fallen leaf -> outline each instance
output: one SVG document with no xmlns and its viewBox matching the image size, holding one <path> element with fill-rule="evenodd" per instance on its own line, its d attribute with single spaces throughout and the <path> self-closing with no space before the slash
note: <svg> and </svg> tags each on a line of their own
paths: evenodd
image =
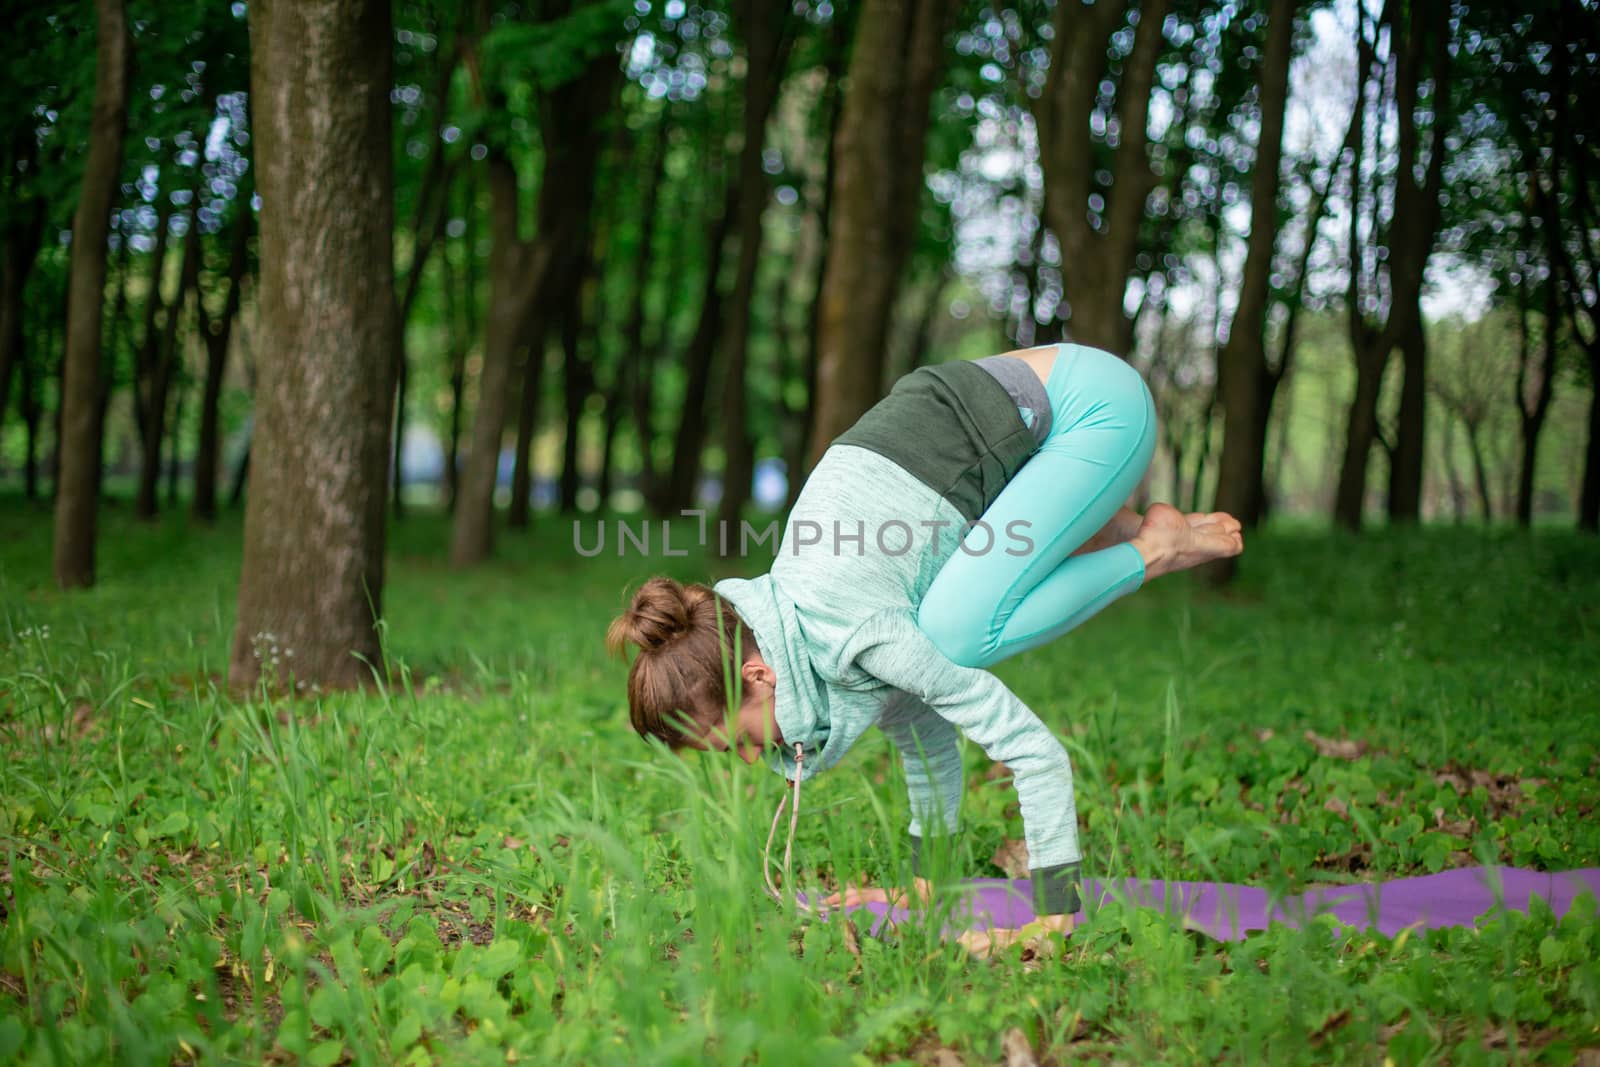
<svg viewBox="0 0 1600 1067">
<path fill-rule="evenodd" d="M 852 957 L 859 961 L 861 957 L 859 937 L 854 922 L 846 916 L 842 922 L 843 936 L 846 949 Z"/>
<path fill-rule="evenodd" d="M 1324 1044 L 1331 1033 L 1348 1023 L 1352 1015 L 1351 1009 L 1345 1008 L 1331 1015 L 1311 1034 L 1309 1040 L 1312 1046 L 1316 1047 Z"/>
<path fill-rule="evenodd" d="M 1028 878 L 1030 873 L 1029 858 L 1025 841 L 1016 839 L 1005 839 L 990 860 L 1009 877 L 1015 879 Z"/>
<path fill-rule="evenodd" d="M 1038 1067 L 1038 1063 L 1027 1037 L 1020 1028 L 1013 1027 L 1003 1035 L 1002 1045 L 1005 1067 Z"/>
<path fill-rule="evenodd" d="M 1357 759 L 1368 750 L 1367 742 L 1348 739 L 1335 739 L 1322 737 L 1308 728 L 1304 734 L 1305 739 L 1310 742 L 1319 754 L 1325 757 L 1347 760 Z"/>
</svg>

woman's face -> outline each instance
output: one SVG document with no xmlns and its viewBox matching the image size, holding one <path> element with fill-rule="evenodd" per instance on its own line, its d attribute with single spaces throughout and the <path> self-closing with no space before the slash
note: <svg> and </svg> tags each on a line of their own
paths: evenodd
<svg viewBox="0 0 1600 1067">
<path fill-rule="evenodd" d="M 736 751 L 747 764 L 753 764 L 766 749 L 783 743 L 774 712 L 775 672 L 757 655 L 745 661 L 741 670 L 743 701 L 737 713 L 732 719 L 719 722 L 704 733 L 692 747 L 709 751 Z"/>
</svg>

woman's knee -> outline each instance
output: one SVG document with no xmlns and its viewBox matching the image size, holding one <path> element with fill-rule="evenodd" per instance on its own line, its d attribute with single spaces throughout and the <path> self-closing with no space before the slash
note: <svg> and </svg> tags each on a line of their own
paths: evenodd
<svg viewBox="0 0 1600 1067">
<path fill-rule="evenodd" d="M 974 623 L 973 604 L 946 603 L 946 598 L 936 589 L 931 589 L 918 608 L 917 625 L 945 657 L 960 666 L 975 667 L 981 665 L 986 652 L 984 635 Z"/>
</svg>

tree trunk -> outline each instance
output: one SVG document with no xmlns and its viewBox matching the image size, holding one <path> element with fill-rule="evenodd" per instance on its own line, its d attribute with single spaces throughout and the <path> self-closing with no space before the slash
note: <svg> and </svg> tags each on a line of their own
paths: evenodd
<svg viewBox="0 0 1600 1067">
<path fill-rule="evenodd" d="M 1352 532 L 1361 528 L 1366 494 L 1368 462 L 1372 446 L 1378 435 L 1377 407 L 1389 353 L 1388 341 L 1373 331 L 1356 341 L 1355 358 L 1357 377 L 1354 395 L 1348 409 L 1346 442 L 1335 499 L 1335 521 Z"/>
<path fill-rule="evenodd" d="M 1399 4 L 1388 9 L 1395 64 L 1395 98 L 1399 116 L 1393 223 L 1390 230 L 1389 256 L 1392 303 L 1389 316 L 1392 335 L 1401 350 L 1404 370 L 1388 497 L 1388 511 L 1391 522 L 1414 523 L 1420 518 L 1426 419 L 1426 342 L 1420 302 L 1425 268 L 1435 242 L 1441 211 L 1442 174 L 1451 122 L 1450 8 L 1444 4 L 1412 3 L 1406 15 L 1410 23 L 1401 35 Z M 1425 78 L 1432 78 L 1433 117 L 1424 179 L 1419 184 L 1414 174 L 1421 151 L 1415 117 L 1419 86 Z"/>
<path fill-rule="evenodd" d="M 390 468 L 392 480 L 391 506 L 395 517 L 403 517 L 403 456 L 409 369 L 405 343 L 405 330 L 421 287 L 422 274 L 433 249 L 442 235 L 448 219 L 447 194 L 450 171 L 440 163 L 429 167 L 413 230 L 415 237 L 413 255 L 397 305 L 398 320 L 395 332 L 394 353 L 396 392 L 392 454 Z M 435 160 L 443 160 L 443 146 L 435 145 Z"/>
<path fill-rule="evenodd" d="M 1203 497 L 1204 480 L 1212 445 L 1212 425 L 1216 406 L 1218 402 L 1217 392 L 1214 387 L 1209 394 L 1198 422 L 1199 440 L 1192 479 L 1189 486 L 1190 492 L 1190 511 L 1200 511 Z"/>
<path fill-rule="evenodd" d="M 1148 109 L 1156 66 L 1163 44 L 1161 33 L 1170 0 L 1146 0 L 1140 6 L 1132 53 L 1126 60 L 1116 92 L 1119 142 L 1115 150 L 1113 186 L 1099 191 L 1106 201 L 1097 226 L 1088 213 L 1091 195 L 1097 192 L 1093 163 L 1104 151 L 1091 137 L 1091 117 L 1100 107 L 1100 90 L 1106 67 L 1107 38 L 1126 21 L 1128 2 L 1063 0 L 1057 5 L 1049 75 L 1034 108 L 1045 186 L 1044 217 L 1061 246 L 1065 331 L 1072 340 L 1124 355 L 1131 343 L 1124 299 L 1147 197 L 1155 179 L 1146 154 Z"/>
<path fill-rule="evenodd" d="M 1271 288 L 1271 271 L 1277 236 L 1279 175 L 1296 0 L 1272 0 L 1268 15 L 1267 40 L 1259 87 L 1260 131 L 1252 172 L 1250 237 L 1237 308 L 1219 359 L 1219 393 L 1224 425 L 1215 510 L 1230 513 L 1248 529 L 1257 525 L 1263 513 L 1266 440 L 1274 382 L 1268 368 L 1264 333 Z M 1208 574 L 1215 580 L 1231 578 L 1235 560 L 1220 560 Z"/>
<path fill-rule="evenodd" d="M 476 183 L 469 180 L 463 183 L 465 190 L 463 258 L 460 271 L 447 271 L 443 286 L 450 333 L 450 382 L 452 397 L 444 491 L 447 513 L 455 514 L 459 476 L 460 444 L 464 417 L 466 357 L 477 331 L 476 300 Z"/>
<path fill-rule="evenodd" d="M 1366 319 L 1360 298 L 1367 263 L 1360 241 L 1362 173 L 1365 139 L 1366 86 L 1373 60 L 1372 48 L 1365 38 L 1365 8 L 1358 6 L 1357 49 L 1358 55 L 1355 102 L 1353 111 L 1349 192 L 1348 281 L 1346 300 L 1348 328 L 1357 376 L 1355 391 L 1348 411 L 1345 444 L 1335 495 L 1334 522 L 1352 531 L 1360 529 L 1364 511 L 1368 460 L 1377 429 L 1377 406 L 1384 370 L 1393 344 L 1385 331 L 1374 328 Z"/>
<path fill-rule="evenodd" d="M 756 279 L 764 233 L 762 222 L 769 197 L 762 163 L 766 125 L 778 97 L 794 37 L 786 7 L 769 7 L 767 0 L 740 0 L 735 9 L 746 41 L 747 69 L 743 130 L 738 182 L 741 189 L 738 224 L 739 248 L 724 344 L 726 352 L 721 420 L 723 431 L 724 473 L 718 520 L 735 531 L 751 495 L 754 459 L 748 414 L 747 362 Z"/>
<path fill-rule="evenodd" d="M 1536 484 L 1538 441 L 1552 401 L 1557 354 L 1557 333 L 1559 326 L 1559 299 L 1554 278 L 1546 283 L 1547 304 L 1541 360 L 1532 368 L 1537 380 L 1534 398 L 1530 407 L 1527 395 L 1527 378 L 1532 360 L 1525 278 L 1519 285 L 1519 362 L 1515 382 L 1516 398 L 1522 442 L 1520 472 L 1516 501 L 1516 521 L 1524 528 L 1530 527 Z"/>
<path fill-rule="evenodd" d="M 537 430 L 544 385 L 547 331 L 543 316 L 536 314 L 529 327 L 520 374 L 522 384 L 520 397 L 513 471 L 510 490 L 510 504 L 507 522 L 509 527 L 519 529 L 528 527 L 532 482 L 532 443 Z"/>
<path fill-rule="evenodd" d="M 395 371 L 396 391 L 390 472 L 392 483 L 390 496 L 393 514 L 398 518 L 404 515 L 403 483 L 403 462 L 407 393 L 409 374 L 405 332 L 429 256 L 443 234 L 448 218 L 448 187 L 453 166 L 447 170 L 445 163 L 445 143 L 436 137 L 430 147 L 432 153 L 423 174 L 412 227 L 413 252 L 397 306 L 399 319 L 395 333 Z M 439 130 L 458 52 L 453 48 L 439 57 L 438 80 L 433 93 L 434 128 Z"/>
<path fill-rule="evenodd" d="M 89 145 L 73 228 L 70 264 L 68 327 L 63 366 L 53 557 L 55 579 L 62 588 L 87 587 L 95 581 L 99 457 L 103 439 L 99 407 L 101 342 L 109 220 L 118 187 L 127 117 L 130 40 L 123 0 L 96 0 L 96 75 Z"/>
<path fill-rule="evenodd" d="M 644 187 L 640 216 L 640 243 L 634 258 L 633 299 L 622 331 L 624 350 L 620 356 L 633 368 L 628 394 L 640 455 L 638 490 L 647 502 L 657 497 L 659 477 L 654 458 L 655 433 L 653 380 L 656 355 L 654 347 L 645 345 L 646 301 L 654 263 L 657 207 L 669 144 L 670 110 L 664 110 L 657 124 L 655 153 L 652 160 L 650 176 Z"/>
<path fill-rule="evenodd" d="M 844 74 L 849 32 L 846 21 L 835 16 L 833 44 L 826 70 L 825 108 L 828 116 L 821 203 L 816 214 L 817 245 L 812 271 L 812 297 L 809 303 L 808 343 L 804 359 L 805 399 L 793 461 L 786 469 L 787 491 L 785 510 L 792 510 L 809 472 L 812 438 L 816 423 L 821 295 L 827 268 L 827 247 L 832 221 L 837 173 L 839 127 L 843 108 L 842 78 Z"/>
<path fill-rule="evenodd" d="M 1590 533 L 1600 533 L 1600 337 L 1584 346 L 1588 356 L 1592 387 L 1588 426 L 1588 438 L 1580 499 L 1578 529 Z"/>
<path fill-rule="evenodd" d="M 24 496 L 29 502 L 38 499 L 38 474 L 39 462 L 38 433 L 41 410 L 35 383 L 35 362 L 25 351 L 21 360 L 19 388 L 20 392 L 19 405 L 25 429 L 24 480 Z"/>
<path fill-rule="evenodd" d="M 191 512 L 196 520 L 209 523 L 215 520 L 218 467 L 220 460 L 220 427 L 219 404 L 233 324 L 240 308 L 243 279 L 248 267 L 248 243 L 252 220 L 248 198 L 237 201 L 226 281 L 227 289 L 221 316 L 213 323 L 200 295 L 196 299 L 200 334 L 206 349 L 206 368 L 201 401 L 200 424 L 194 471 L 194 495 Z"/>
<path fill-rule="evenodd" d="M 178 497 L 178 483 L 183 405 L 185 394 L 183 384 L 180 380 L 176 385 L 173 403 L 173 416 L 169 426 L 166 462 L 166 504 L 169 509 L 176 508 Z"/>
<path fill-rule="evenodd" d="M 135 515 L 144 520 L 155 519 L 159 509 L 157 496 L 160 473 L 161 446 L 166 434 L 166 412 L 168 396 L 179 359 L 178 333 L 188 293 L 196 287 L 199 268 L 201 231 L 197 218 L 192 216 L 185 243 L 178 290 L 166 312 L 159 338 L 145 368 L 146 409 L 141 434 L 141 460 L 135 508 Z M 151 299 L 155 299 L 156 291 L 153 287 Z"/>
<path fill-rule="evenodd" d="M 817 382 L 814 422 L 807 467 L 814 467 L 831 443 L 877 401 L 884 370 L 885 344 L 902 272 L 917 232 L 923 192 L 923 169 L 931 96 L 944 66 L 945 34 L 955 7 L 951 0 L 864 0 L 837 135 L 833 211 L 818 309 Z"/>
<path fill-rule="evenodd" d="M 560 511 L 564 514 L 575 514 L 581 482 L 579 467 L 579 449 L 583 410 L 594 386 L 594 374 L 592 364 L 582 356 L 579 344 L 582 324 L 582 285 L 570 291 L 568 306 L 562 316 L 560 329 L 563 354 L 564 429 L 563 440 L 563 458 L 558 490 Z"/>
<path fill-rule="evenodd" d="M 741 192 L 737 178 L 728 183 L 722 214 L 711 223 L 706 254 L 707 268 L 696 329 L 685 351 L 686 386 L 674 441 L 673 458 L 660 509 L 670 514 L 694 505 L 708 418 L 707 402 L 715 344 L 720 328 L 723 300 L 718 282 L 726 239 L 739 208 Z"/>
<path fill-rule="evenodd" d="M 478 396 L 467 459 L 461 474 L 452 535 L 451 561 L 456 567 L 474 564 L 488 557 L 493 547 L 493 499 L 515 352 L 530 303 L 545 275 L 551 255 L 550 247 L 530 248 L 517 235 L 517 178 L 511 163 L 501 152 L 491 149 L 487 164 L 491 203 L 492 243 L 490 254 L 490 291 Z M 539 276 L 531 292 L 526 280 L 536 272 Z"/>
<path fill-rule="evenodd" d="M 1399 403 L 1395 447 L 1390 473 L 1388 512 L 1391 523 L 1414 523 L 1419 520 L 1424 462 L 1423 440 L 1426 417 L 1426 338 L 1421 321 L 1420 306 L 1414 314 L 1407 312 L 1408 326 L 1401 337 L 1399 347 L 1404 372 Z"/>
<path fill-rule="evenodd" d="M 382 654 L 376 620 L 382 617 L 388 448 L 393 406 L 393 333 L 397 323 L 393 271 L 393 215 L 391 10 L 386 0 L 256 0 L 250 6 L 252 129 L 260 198 L 260 311 L 262 338 L 238 610 L 230 675 L 236 685 L 293 680 L 295 685 L 353 686 L 367 680 Z"/>
<path fill-rule="evenodd" d="M 629 375 L 637 372 L 637 365 L 625 359 L 618 363 L 616 375 L 611 387 L 606 393 L 600 467 L 597 487 L 598 511 L 603 515 L 608 507 L 613 492 L 615 480 L 614 462 L 616 441 L 625 407 L 625 397 L 628 393 Z"/>
<path fill-rule="evenodd" d="M 1475 485 L 1479 500 L 1481 517 L 1485 524 L 1492 521 L 1492 511 L 1491 498 L 1483 452 L 1480 439 L 1479 424 L 1475 421 L 1462 420 L 1473 465 Z"/>
<path fill-rule="evenodd" d="M 45 212 L 43 203 L 21 205 L 25 214 L 6 229 L 0 279 L 0 429 L 4 426 L 11 383 L 16 365 L 25 361 L 24 299 L 26 284 L 41 246 Z"/>
<path fill-rule="evenodd" d="M 227 505 L 230 510 L 238 508 L 243 500 L 247 486 L 250 466 L 250 456 L 253 442 L 247 442 L 245 449 L 234 469 L 229 492 Z"/>
<path fill-rule="evenodd" d="M 546 148 L 538 202 L 538 232 L 531 243 L 518 236 L 518 200 L 516 172 L 502 149 L 491 147 L 488 158 L 494 243 L 490 261 L 491 291 L 478 402 L 470 450 L 461 480 L 452 536 L 451 563 L 459 568 L 486 560 L 493 548 L 493 500 L 516 348 L 526 331 L 530 314 L 546 313 L 569 280 L 572 258 L 585 250 L 602 125 L 594 120 L 606 111 L 621 74 L 616 55 L 608 50 L 590 60 L 582 75 L 543 97 L 540 108 Z"/>
</svg>

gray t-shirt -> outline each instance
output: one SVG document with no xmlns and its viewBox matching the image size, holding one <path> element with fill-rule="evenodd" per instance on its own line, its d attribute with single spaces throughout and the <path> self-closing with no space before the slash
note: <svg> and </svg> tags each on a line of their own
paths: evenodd
<svg viewBox="0 0 1600 1067">
<path fill-rule="evenodd" d="M 1036 442 L 1042 443 L 1050 431 L 1053 414 L 1047 391 L 1038 376 L 1027 362 L 1014 356 L 1004 355 L 992 355 L 972 361 L 990 374 L 1004 387 L 1017 406 L 1024 422 L 1032 431 Z"/>
</svg>

